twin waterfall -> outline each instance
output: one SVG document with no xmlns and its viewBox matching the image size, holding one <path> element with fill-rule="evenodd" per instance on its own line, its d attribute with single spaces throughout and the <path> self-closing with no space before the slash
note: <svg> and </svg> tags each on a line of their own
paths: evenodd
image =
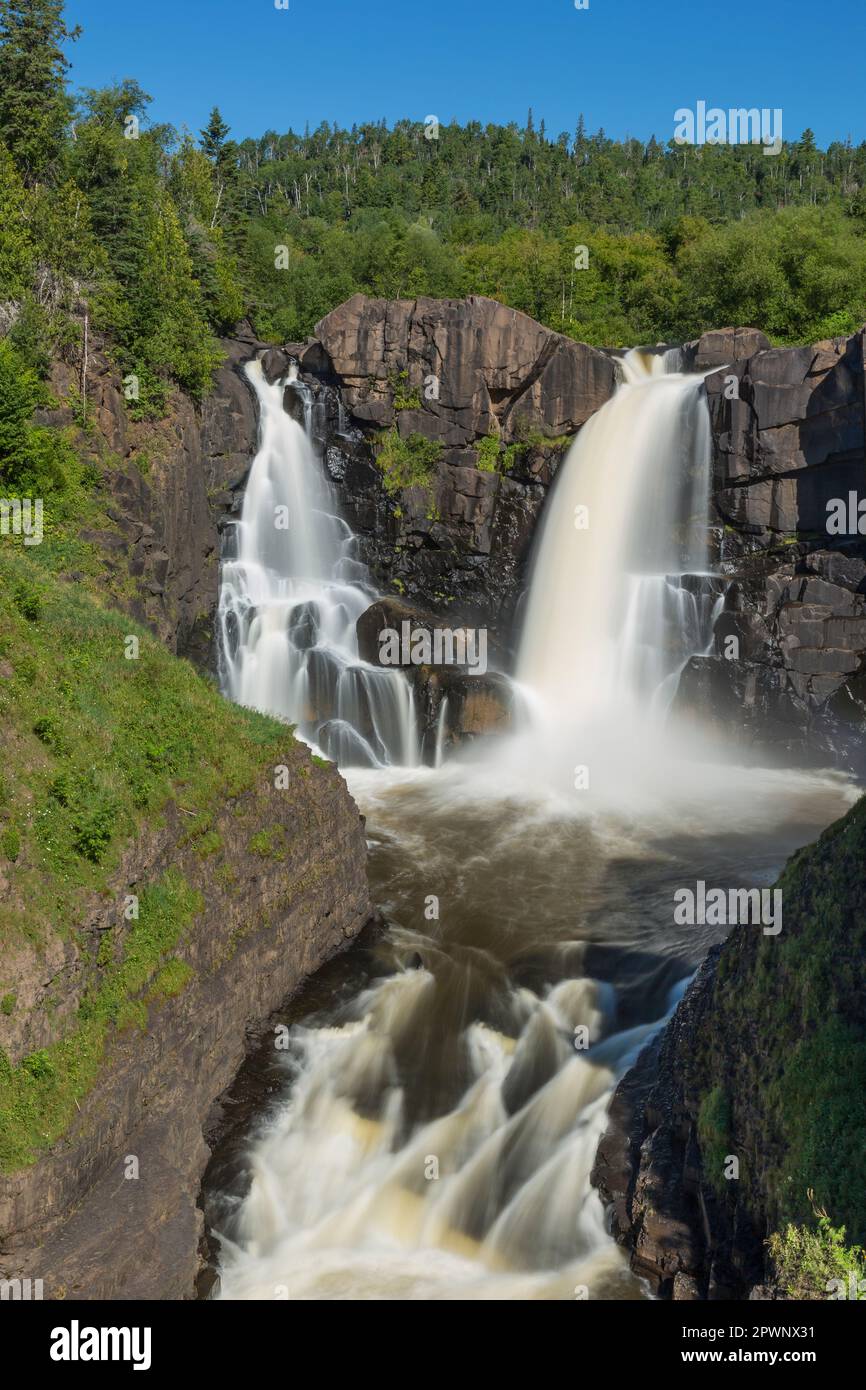
<svg viewBox="0 0 866 1390">
<path fill-rule="evenodd" d="M 625 730 L 648 746 L 647 721 L 662 730 L 683 663 L 708 647 L 720 585 L 708 573 L 709 428 L 701 378 L 680 376 L 662 357 L 631 353 L 616 396 L 585 426 L 559 472 L 548 504 L 531 582 L 517 673 L 530 725 L 474 759 L 454 756 L 435 769 L 419 767 L 409 682 L 359 662 L 353 629 L 358 616 L 375 597 L 304 430 L 283 411 L 283 384 L 267 386 L 256 363 L 248 369 L 261 406 L 261 440 L 247 490 L 233 554 L 224 561 L 220 612 L 224 687 L 231 698 L 294 720 L 305 738 L 339 761 L 367 821 L 372 893 L 390 923 L 371 954 L 348 952 L 336 985 L 326 971 L 305 1011 L 291 1015 L 290 1051 L 272 1056 L 281 1097 L 259 1124 L 234 1185 L 228 1175 L 208 1199 L 208 1221 L 220 1238 L 221 1298 L 508 1299 L 641 1298 L 647 1295 L 610 1236 L 590 1176 L 614 1083 L 676 1003 L 707 942 L 670 930 L 670 887 L 692 871 L 696 841 L 655 843 L 657 786 L 649 788 L 643 822 L 588 810 L 568 780 L 583 739 L 602 780 L 620 771 L 614 756 L 605 770 L 603 745 L 620 750 Z M 708 832 L 697 851 L 704 876 L 712 872 L 716 839 Z M 552 789 L 565 763 L 565 793 Z M 288 530 L 274 524 L 287 507 Z"/>
<path fill-rule="evenodd" d="M 342 518 L 309 437 L 309 394 L 297 379 L 268 385 L 259 362 L 251 362 L 246 371 L 259 399 L 261 441 L 247 483 L 241 519 L 235 530 L 233 558 L 224 557 L 219 612 L 221 665 L 224 690 L 233 701 L 284 717 L 297 725 L 304 738 L 342 766 L 414 765 L 419 755 L 411 688 L 401 672 L 384 670 L 359 661 L 356 637 L 356 620 L 376 597 L 363 565 L 356 558 L 356 541 Z M 305 407 L 306 429 L 282 408 L 285 389 L 294 390 Z"/>
<path fill-rule="evenodd" d="M 688 657 L 706 651 L 720 603 L 720 584 L 707 574 L 710 430 L 701 377 L 676 374 L 674 353 L 653 356 L 633 350 L 621 362 L 623 381 L 612 400 L 585 425 L 561 469 L 540 531 L 516 674 L 531 699 L 539 736 L 602 712 L 605 718 L 664 715 L 676 691 L 678 676 Z M 246 371 L 260 402 L 260 438 L 231 552 L 224 557 L 219 611 L 221 675 L 230 699 L 290 719 L 304 737 L 342 767 L 415 766 L 420 757 L 411 686 L 401 673 L 372 666 L 358 657 L 355 624 L 376 595 L 309 437 L 310 394 L 296 376 L 269 385 L 256 361 Z M 287 388 L 304 403 L 306 430 L 283 409 Z"/>
</svg>

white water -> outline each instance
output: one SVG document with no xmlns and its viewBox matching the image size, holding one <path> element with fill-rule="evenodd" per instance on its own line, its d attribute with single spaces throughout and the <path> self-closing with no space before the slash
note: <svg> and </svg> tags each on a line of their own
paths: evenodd
<svg viewBox="0 0 866 1390">
<path fill-rule="evenodd" d="M 542 721 L 549 726 L 601 717 L 608 722 L 666 712 L 685 660 L 707 649 L 721 597 L 708 575 L 708 517 L 710 493 L 711 436 L 702 378 L 674 373 L 667 358 L 632 352 L 622 361 L 623 381 L 611 401 L 585 424 L 562 465 L 542 525 L 518 661 L 517 677 L 533 689 Z"/>
<path fill-rule="evenodd" d="M 259 399 L 260 442 L 247 484 L 233 557 L 223 562 L 219 614 L 223 686 L 233 701 L 285 717 L 295 723 L 304 737 L 343 766 L 414 765 L 418 757 L 412 690 L 403 675 L 359 660 L 355 622 L 376 597 L 364 566 L 357 560 L 355 538 L 341 517 L 306 430 L 283 410 L 284 380 L 269 386 L 257 361 L 245 369 Z M 306 388 L 295 382 L 293 387 L 303 399 Z"/>
<path fill-rule="evenodd" d="M 350 787 L 368 817 L 374 895 L 392 923 L 366 981 L 345 1004 L 333 1001 L 293 1026 L 286 1094 L 251 1147 L 249 1192 L 221 1215 L 223 1298 L 573 1299 L 584 1286 L 592 1299 L 645 1297 L 610 1236 L 589 1177 L 613 1085 L 677 998 L 712 938 L 672 928 L 671 886 L 697 877 L 768 883 L 785 857 L 854 799 L 842 779 L 747 768 L 671 718 L 670 703 L 683 662 L 707 646 L 718 595 L 708 573 L 706 523 L 709 480 L 709 433 L 699 379 L 675 376 L 665 361 L 631 355 L 617 396 L 585 426 L 562 468 L 548 506 L 533 571 L 518 672 L 531 716 L 530 727 L 480 760 L 450 759 L 441 767 L 351 772 Z M 273 657 L 258 659 L 268 624 L 242 647 L 238 684 L 249 703 L 274 707 Z M 255 587 L 256 555 L 272 493 L 254 506 L 230 602 Z M 329 558 L 312 587 L 317 601 L 334 586 Z M 591 790 L 576 792 L 572 773 L 577 762 L 590 766 Z M 589 507 L 590 530 L 574 531 L 574 507 Z M 441 916 L 427 921 L 423 908 L 431 892 L 441 901 Z M 574 1028 L 589 1028 L 590 1050 L 575 1051 Z M 286 457 L 286 445 L 272 443 L 264 466 Z M 279 556 L 268 565 L 271 576 L 286 572 Z"/>
</svg>

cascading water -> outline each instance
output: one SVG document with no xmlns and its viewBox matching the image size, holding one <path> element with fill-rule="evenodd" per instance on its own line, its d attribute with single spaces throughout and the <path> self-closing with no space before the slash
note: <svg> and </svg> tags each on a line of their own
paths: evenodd
<svg viewBox="0 0 866 1390">
<path fill-rule="evenodd" d="M 355 622 L 375 598 L 365 567 L 357 560 L 357 542 L 342 518 L 309 439 L 309 392 L 292 372 L 287 380 L 268 384 L 257 361 L 246 366 L 260 406 L 260 445 L 251 470 L 231 552 L 223 560 L 219 611 L 221 668 L 224 689 L 233 701 L 285 717 L 297 724 L 303 736 L 342 766 L 415 765 L 418 755 L 412 691 L 404 676 L 359 660 Z M 287 384 L 303 402 L 307 428 L 302 428 L 283 408 Z"/>
<path fill-rule="evenodd" d="M 851 796 L 838 781 L 737 767 L 703 745 L 699 764 L 685 758 L 668 710 L 682 663 L 708 644 L 719 587 L 707 569 L 708 429 L 700 379 L 676 376 L 669 362 L 629 355 L 617 394 L 584 428 L 556 480 L 541 535 L 520 651 L 519 676 L 532 716 L 529 727 L 485 756 L 424 768 L 351 771 L 347 780 L 367 817 L 371 886 L 390 923 L 372 957 L 342 958 L 355 979 L 320 977 L 317 998 L 290 1016 L 292 1051 L 269 1057 L 284 1094 L 241 1159 L 218 1156 L 206 1192 L 209 1224 L 220 1233 L 222 1298 L 522 1299 L 633 1298 L 647 1294 L 611 1238 L 590 1175 L 614 1082 L 669 1011 L 719 930 L 673 924 L 673 891 L 699 874 L 709 884 L 768 883 L 789 853 L 842 810 Z M 317 604 L 316 633 L 330 632 L 330 604 L 346 603 L 331 558 L 348 538 L 329 513 L 298 540 L 309 546 L 321 524 L 328 535 L 301 566 L 270 533 L 270 509 L 290 486 L 280 482 L 287 459 L 309 463 L 297 430 L 283 425 L 278 395 L 256 383 L 263 400 L 263 436 L 236 561 L 224 571 L 226 639 L 237 699 L 291 713 L 286 690 L 311 678 L 301 658 L 286 656 L 288 623 L 306 621 L 304 604 Z M 593 792 L 575 791 L 574 762 L 590 762 Z M 588 508 L 588 529 L 574 529 L 576 507 Z M 352 651 L 331 637 L 346 669 Z"/>
<path fill-rule="evenodd" d="M 708 574 L 708 524 L 711 454 L 710 424 L 700 376 L 683 376 L 672 369 L 671 354 L 650 356 L 634 350 L 621 361 L 623 381 L 611 401 L 584 426 L 560 470 L 541 531 L 518 661 L 518 678 L 534 691 L 539 712 L 550 728 L 601 716 L 606 721 L 664 713 L 675 693 L 679 674 L 688 658 L 707 650 L 720 603 L 721 584 Z"/>
</svg>

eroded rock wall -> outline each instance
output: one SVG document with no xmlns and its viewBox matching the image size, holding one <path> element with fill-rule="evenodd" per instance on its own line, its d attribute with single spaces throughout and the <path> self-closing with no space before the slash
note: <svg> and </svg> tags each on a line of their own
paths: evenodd
<svg viewBox="0 0 866 1390">
<path fill-rule="evenodd" d="M 289 788 L 275 791 L 273 769 L 263 770 L 257 787 L 224 805 L 203 842 L 175 805 L 161 824 L 130 844 L 116 878 L 116 894 L 93 902 L 75 934 L 60 946 L 62 959 L 47 961 L 37 949 L 18 960 L 19 1016 L 34 1014 L 25 1037 L 3 1039 L 12 1056 L 60 1037 L 99 969 L 95 944 L 110 936 L 122 948 L 124 896 L 172 869 L 200 894 L 203 905 L 174 951 L 191 973 L 176 995 L 146 1002 L 147 1026 L 112 1031 L 97 1083 L 80 1105 L 73 1126 L 34 1165 L 0 1178 L 0 1277 L 42 1279 L 45 1298 L 190 1298 L 194 1293 L 201 1222 L 196 1196 L 209 1153 L 201 1133 L 211 1104 L 233 1079 L 243 1059 L 246 1031 L 266 1019 L 302 982 L 357 934 L 370 917 L 363 823 L 335 767 L 313 763 L 305 747 L 290 742 L 280 762 L 289 769 Z M 57 1007 L 47 1012 L 38 992 L 48 976 Z"/>
<path fill-rule="evenodd" d="M 385 301 L 355 296 L 318 323 L 313 341 L 272 351 L 263 358 L 267 376 L 276 381 L 294 357 L 315 396 L 312 423 L 349 524 L 359 537 L 362 558 L 381 587 L 455 620 L 486 628 L 501 657 L 511 645 L 531 545 L 549 486 L 570 439 L 615 390 L 615 366 L 608 355 L 548 330 L 526 316 L 489 299 Z M 404 441 L 415 433 L 442 446 L 432 485 L 389 494 L 374 458 L 383 433 L 395 429 Z M 512 452 L 494 467 L 480 468 L 479 444 L 493 437 Z"/>
<path fill-rule="evenodd" d="M 679 698 L 749 745 L 797 762 L 839 763 L 859 769 L 864 765 L 863 730 L 866 702 L 866 536 L 859 533 L 837 535 L 828 530 L 828 503 L 866 497 L 866 381 L 863 350 L 866 331 L 802 348 L 773 349 L 753 330 L 729 330 L 707 335 L 686 351 L 690 364 L 705 371 L 716 365 L 706 382 L 713 437 L 714 500 L 721 565 L 730 582 L 725 610 L 717 625 L 714 652 L 692 661 L 682 677 Z"/>
<path fill-rule="evenodd" d="M 263 347 L 243 325 L 237 337 L 221 341 L 226 357 L 215 377 L 214 389 L 198 409 L 181 391 L 172 391 L 164 420 L 134 421 L 126 404 L 122 379 L 102 351 L 91 352 L 87 380 L 86 418 L 82 429 L 80 410 L 68 404 L 80 387 L 79 372 L 60 360 L 53 364 L 50 385 L 59 405 L 39 417 L 46 423 L 71 430 L 79 425 L 77 445 L 82 454 L 90 457 L 108 495 L 107 525 L 82 530 L 82 539 L 100 546 L 107 575 L 115 587 L 113 601 L 151 629 L 169 649 L 206 669 L 214 663 L 213 638 L 219 583 L 220 523 L 235 501 L 255 453 L 257 421 L 254 397 L 242 375 L 242 364 Z"/>
</svg>

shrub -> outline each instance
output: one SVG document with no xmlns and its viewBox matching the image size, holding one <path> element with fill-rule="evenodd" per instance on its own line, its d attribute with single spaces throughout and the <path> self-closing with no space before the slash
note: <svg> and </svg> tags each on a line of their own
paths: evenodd
<svg viewBox="0 0 866 1390">
<path fill-rule="evenodd" d="M 731 1108 L 727 1093 L 719 1086 L 715 1086 L 703 1099 L 698 1116 L 698 1135 L 701 1147 L 704 1173 L 713 1189 L 721 1196 L 726 1190 L 726 1181 L 724 1175 L 725 1162 L 730 1150 Z"/>
<path fill-rule="evenodd" d="M 73 841 L 74 848 L 82 857 L 95 864 L 99 864 L 111 840 L 115 825 L 117 809 L 113 802 L 107 800 L 90 809 L 75 822 Z"/>
<path fill-rule="evenodd" d="M 817 1230 L 790 1224 L 781 1232 L 774 1233 L 767 1242 L 776 1280 L 788 1297 L 795 1299 L 814 1299 L 834 1296 L 832 1281 L 839 1281 L 834 1295 L 841 1298 L 847 1297 L 852 1274 L 855 1286 L 866 1276 L 866 1254 L 858 1247 L 845 1245 L 845 1227 L 833 1228 L 825 1212 L 818 1212 Z"/>
<path fill-rule="evenodd" d="M 16 862 L 20 853 L 20 836 L 16 827 L 9 825 L 4 830 L 0 836 L 0 845 L 6 858 L 11 862 Z"/>
<path fill-rule="evenodd" d="M 385 490 L 391 495 L 410 487 L 430 487 L 443 451 L 442 443 L 429 440 L 419 433 L 412 433 L 404 441 L 395 427 L 381 438 L 376 463 L 382 473 Z"/>
<path fill-rule="evenodd" d="M 476 447 L 476 466 L 480 471 L 493 472 L 497 470 L 499 464 L 500 448 L 500 442 L 498 436 L 490 435 L 480 440 Z"/>
<path fill-rule="evenodd" d="M 42 614 L 42 604 L 40 592 L 31 584 L 22 581 L 16 585 L 13 595 L 13 600 L 18 611 L 27 621 L 35 623 L 41 620 Z"/>
</svg>

